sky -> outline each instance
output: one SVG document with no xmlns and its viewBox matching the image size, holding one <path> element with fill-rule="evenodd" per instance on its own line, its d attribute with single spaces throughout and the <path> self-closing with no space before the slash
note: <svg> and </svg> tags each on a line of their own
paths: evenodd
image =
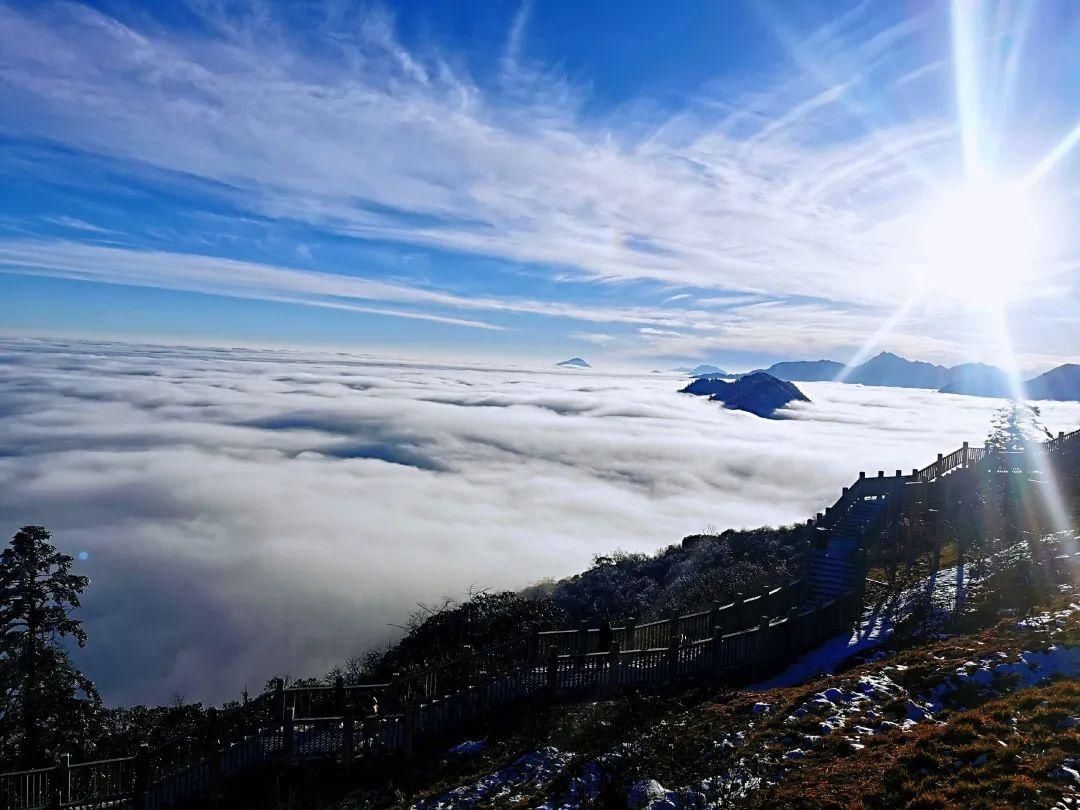
<svg viewBox="0 0 1080 810">
<path fill-rule="evenodd" d="M 25 338 L 0 340 L 0 529 L 8 538 L 23 524 L 46 524 L 60 550 L 76 557 L 75 570 L 91 579 L 78 611 L 90 641 L 73 655 L 110 704 L 237 698 L 244 685 L 255 692 L 273 675 L 321 675 L 344 659 L 395 638 L 418 603 L 436 604 L 474 588 L 520 588 L 544 578 L 571 576 L 614 549 L 652 552 L 703 530 L 801 522 L 833 502 L 859 475 L 923 467 L 965 441 L 981 444 L 1000 400 L 836 383 L 799 383 L 811 401 L 795 403 L 777 419 L 763 419 L 679 392 L 685 376 L 453 362 L 403 362 L 354 351 L 243 350 Z M 1042 420 L 1054 433 L 1080 425 L 1080 403 L 1042 403 Z"/>
<path fill-rule="evenodd" d="M 776 359 L 861 357 L 878 348 L 938 362 L 1012 359 L 1030 373 L 1076 358 L 1080 280 L 1080 48 L 1080 9 L 1075 2 L 647 3 L 600 2 L 366 3 L 177 2 L 0 2 L 0 331 L 11 336 L 73 336 L 229 346 L 320 347 L 462 361 L 552 362 L 577 354 L 606 369 L 668 367 L 697 359 L 741 370 Z M 1014 283 L 1005 285 L 987 267 L 1006 260 Z"/>
</svg>

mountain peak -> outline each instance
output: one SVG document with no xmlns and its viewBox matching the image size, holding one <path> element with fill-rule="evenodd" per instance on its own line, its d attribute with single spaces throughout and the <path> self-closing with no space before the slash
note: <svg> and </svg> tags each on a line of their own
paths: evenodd
<svg viewBox="0 0 1080 810">
<path fill-rule="evenodd" d="M 562 361 L 556 364 L 557 366 L 579 368 L 591 368 L 590 364 L 580 357 L 572 357 L 572 358 Z"/>
<path fill-rule="evenodd" d="M 713 377 L 699 377 L 682 389 L 681 393 L 709 396 L 710 400 L 722 402 L 729 409 L 746 411 L 761 417 L 771 418 L 776 410 L 784 407 L 793 401 L 809 402 L 808 398 L 791 382 L 781 380 L 766 372 L 756 371 L 741 377 L 732 383 Z"/>
</svg>

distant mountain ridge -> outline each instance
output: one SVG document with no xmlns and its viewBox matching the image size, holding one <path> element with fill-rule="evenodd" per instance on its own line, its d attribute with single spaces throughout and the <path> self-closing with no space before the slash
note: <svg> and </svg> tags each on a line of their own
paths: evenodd
<svg viewBox="0 0 1080 810">
<path fill-rule="evenodd" d="M 687 367 L 680 367 L 672 370 L 674 371 L 687 374 L 690 376 L 697 377 L 708 375 L 721 376 L 734 376 L 714 365 L 708 364 L 701 364 L 693 368 Z"/>
<path fill-rule="evenodd" d="M 831 381 L 837 379 L 841 374 L 846 366 L 842 363 L 825 359 L 814 361 L 784 361 L 776 363 L 763 371 L 779 379 L 789 381 L 804 381 L 808 382 L 821 381 Z"/>
<path fill-rule="evenodd" d="M 838 380 L 846 383 L 892 387 L 933 389 L 941 392 L 973 396 L 1009 398 L 1015 395 L 1014 388 L 1008 373 L 998 367 L 981 363 L 966 363 L 951 367 L 906 359 L 890 352 L 882 352 L 863 363 L 850 368 L 842 363 L 830 360 L 802 361 L 783 361 L 747 374 L 766 373 L 780 380 L 813 382 Z M 1080 400 L 1080 365 L 1070 363 L 1062 365 L 1020 384 L 1025 399 L 1067 401 Z"/>
<path fill-rule="evenodd" d="M 1055 368 L 1024 383 L 1024 388 L 1028 399 L 1068 401 L 1080 400 L 1080 365 L 1070 363 Z"/>
<path fill-rule="evenodd" d="M 893 387 L 928 388 L 938 389 L 948 381 L 950 371 L 947 367 L 919 361 L 911 361 L 889 352 L 883 352 L 851 370 L 846 379 L 848 383 Z"/>
<path fill-rule="evenodd" d="M 938 390 L 943 393 L 949 393 L 988 397 L 1009 397 L 1013 391 L 1008 374 L 1001 369 L 990 365 L 979 363 L 967 363 L 952 367 L 949 380 Z"/>
</svg>

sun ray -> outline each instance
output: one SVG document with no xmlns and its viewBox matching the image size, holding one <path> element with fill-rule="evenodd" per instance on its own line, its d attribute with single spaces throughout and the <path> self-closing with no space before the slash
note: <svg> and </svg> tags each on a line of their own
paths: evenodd
<svg viewBox="0 0 1080 810">
<path fill-rule="evenodd" d="M 1062 531 L 1071 528 L 1071 523 L 1063 494 L 1055 476 L 1049 459 L 1044 451 L 1041 440 L 1033 444 L 1029 451 L 1031 467 L 1043 476 L 1043 481 L 1033 490 L 1042 501 L 1043 512 L 1050 516 L 1053 532 Z M 1007 374 L 1011 396 L 1015 402 L 1025 402 L 1027 397 L 1004 310 L 999 308 L 992 312 L 989 322 L 999 364 Z"/>
<path fill-rule="evenodd" d="M 884 339 L 893 332 L 896 327 L 919 302 L 923 296 L 921 290 L 916 290 L 900 305 L 862 345 L 849 360 L 836 378 L 835 382 L 844 382 L 852 370 L 867 359 L 874 350 L 883 343 Z"/>
<path fill-rule="evenodd" d="M 1071 131 L 1064 136 L 1058 144 L 1047 153 L 1024 177 L 1022 183 L 1027 188 L 1033 187 L 1049 174 L 1052 169 L 1074 148 L 1080 143 L 1080 121 L 1078 121 Z"/>
<path fill-rule="evenodd" d="M 950 8 L 951 16 L 952 51 L 958 122 L 961 137 L 962 153 L 966 173 L 969 178 L 979 177 L 983 171 L 981 140 L 981 119 L 978 68 L 975 43 L 976 4 L 970 0 L 953 0 Z"/>
</svg>

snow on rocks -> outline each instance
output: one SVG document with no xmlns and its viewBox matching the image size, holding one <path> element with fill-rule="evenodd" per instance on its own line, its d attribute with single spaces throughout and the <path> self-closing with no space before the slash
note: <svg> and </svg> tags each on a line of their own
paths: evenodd
<svg viewBox="0 0 1080 810">
<path fill-rule="evenodd" d="M 1070 780 L 1076 783 L 1080 783 L 1080 770 L 1078 770 L 1076 761 L 1072 759 L 1066 759 L 1059 768 L 1052 775 L 1063 779 Z"/>
<path fill-rule="evenodd" d="M 463 757 L 470 757 L 480 753 L 486 748 L 486 740 L 467 740 L 450 748 L 449 753 L 456 756 Z"/>
<path fill-rule="evenodd" d="M 521 756 L 507 767 L 483 777 L 472 784 L 456 788 L 435 799 L 418 803 L 414 810 L 449 810 L 505 803 L 511 804 L 532 794 L 543 791 L 570 766 L 573 756 L 550 746 Z M 599 791 L 599 766 L 590 762 L 583 769 L 583 776 L 573 778 L 566 795 L 548 801 L 543 807 L 558 810 L 580 806 L 584 800 L 597 798 Z"/>
<path fill-rule="evenodd" d="M 682 810 L 692 808 L 703 808 L 707 806 L 707 801 L 704 794 L 693 790 L 669 791 L 652 778 L 636 782 L 630 789 L 627 799 L 627 806 L 632 810 Z"/>
<path fill-rule="evenodd" d="M 894 730 L 909 730 L 919 723 L 935 722 L 929 707 L 913 699 L 906 690 L 892 679 L 889 674 L 901 670 L 896 666 L 889 666 L 876 673 L 863 674 L 854 681 L 816 693 L 794 708 L 784 721 L 785 725 L 795 725 L 805 728 L 807 719 L 816 719 L 815 734 L 803 736 L 803 746 L 812 747 L 823 737 L 844 733 L 843 739 L 857 747 L 861 738 Z M 886 719 L 884 708 L 887 704 L 894 713 L 899 702 L 903 701 L 905 715 L 894 720 Z"/>
<path fill-rule="evenodd" d="M 771 705 L 767 703 L 763 702 L 756 702 L 752 708 L 752 713 L 757 714 L 767 713 L 771 709 Z"/>
<path fill-rule="evenodd" d="M 1038 686 L 1056 675 L 1074 678 L 1080 676 L 1080 648 L 1054 645 L 1043 651 L 1021 651 L 1013 661 L 1008 655 L 1005 659 L 998 656 L 965 662 L 931 690 L 928 703 L 933 707 L 943 707 L 956 692 L 963 688 L 975 688 L 980 697 L 993 698 L 1007 691 Z"/>
<path fill-rule="evenodd" d="M 1020 620 L 1016 624 L 1017 629 L 1036 632 L 1047 631 L 1052 632 L 1064 624 L 1066 620 L 1080 609 L 1080 605 L 1070 604 L 1067 609 L 1051 612 L 1046 612 Z"/>
</svg>

